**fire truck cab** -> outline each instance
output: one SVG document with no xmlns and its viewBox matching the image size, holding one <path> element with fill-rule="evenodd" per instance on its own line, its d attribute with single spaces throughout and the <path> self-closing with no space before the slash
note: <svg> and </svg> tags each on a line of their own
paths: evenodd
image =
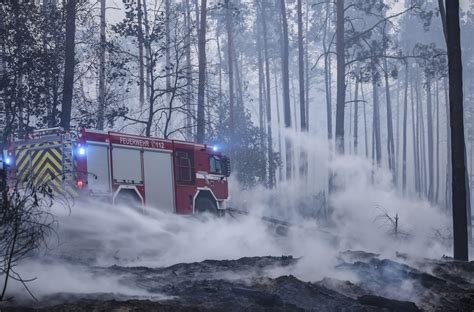
<svg viewBox="0 0 474 312">
<path fill-rule="evenodd" d="M 230 174 L 230 160 L 211 146 L 175 140 L 168 140 L 115 132 L 110 132 L 82 129 L 76 134 L 55 129 L 47 129 L 34 132 L 27 140 L 11 140 L 6 151 L 6 157 L 11 164 L 8 175 L 9 186 L 26 177 L 31 177 L 42 183 L 49 183 L 53 189 L 59 192 L 65 191 L 79 198 L 87 199 L 91 198 L 102 199 L 117 205 L 123 204 L 154 208 L 180 214 L 192 214 L 196 212 L 208 212 L 220 214 L 226 209 L 226 202 L 229 196 L 227 179 Z"/>
</svg>

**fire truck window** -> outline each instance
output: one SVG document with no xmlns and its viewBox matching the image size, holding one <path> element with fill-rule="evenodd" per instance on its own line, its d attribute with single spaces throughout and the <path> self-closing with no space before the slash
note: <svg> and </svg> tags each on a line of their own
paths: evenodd
<svg viewBox="0 0 474 312">
<path fill-rule="evenodd" d="M 194 182 L 193 169 L 193 161 L 192 157 L 191 152 L 185 151 L 178 151 L 176 152 L 177 162 L 176 160 L 177 166 L 177 181 L 181 183 L 189 184 Z"/>
<path fill-rule="evenodd" d="M 218 156 L 211 156 L 210 159 L 210 173 L 218 174 L 222 174 L 223 173 L 222 169 L 221 158 Z"/>
</svg>

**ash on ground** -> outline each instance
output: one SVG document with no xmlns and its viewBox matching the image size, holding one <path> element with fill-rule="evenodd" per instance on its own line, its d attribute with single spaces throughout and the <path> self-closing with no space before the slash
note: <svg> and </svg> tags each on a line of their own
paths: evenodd
<svg viewBox="0 0 474 312">
<path fill-rule="evenodd" d="M 357 283 L 330 278 L 326 278 L 316 283 L 305 282 L 292 275 L 273 276 L 270 272 L 291 272 L 291 268 L 300 260 L 290 256 L 274 257 L 248 257 L 235 260 L 209 260 L 193 263 L 183 263 L 164 268 L 134 267 L 113 266 L 88 268 L 94 275 L 115 276 L 119 277 L 120 283 L 138 288 L 146 292 L 148 296 L 133 296 L 117 293 L 56 293 L 41 297 L 39 302 L 21 300 L 21 302 L 10 301 L 1 311 L 244 311 L 461 311 L 472 311 L 474 307 L 474 262 L 466 263 L 453 261 L 449 259 L 414 261 L 410 263 L 405 255 L 398 255 L 399 261 L 383 259 L 379 255 L 360 251 L 348 251 L 340 254 L 336 270 L 347 271 L 357 276 Z"/>
</svg>

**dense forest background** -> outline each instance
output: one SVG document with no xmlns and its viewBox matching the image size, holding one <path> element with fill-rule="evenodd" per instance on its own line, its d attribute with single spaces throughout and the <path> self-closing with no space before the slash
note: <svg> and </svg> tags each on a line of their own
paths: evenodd
<svg viewBox="0 0 474 312">
<path fill-rule="evenodd" d="M 317 1 L 311 0 L 106 0 L 46 0 L 42 1 L 5 1 L 0 4 L 0 98 L 4 141 L 11 135 L 21 137 L 33 129 L 61 126 L 67 129 L 86 127 L 208 143 L 216 146 L 232 158 L 235 175 L 244 188 L 260 184 L 271 189 L 296 181 L 310 194 L 329 191 L 335 187 L 328 163 L 336 150 L 343 154 L 367 158 L 377 167 L 388 168 L 394 185 L 403 193 L 423 198 L 446 209 L 450 208 L 450 152 L 447 64 L 446 44 L 439 1 L 397 0 L 390 1 L 374 0 Z M 474 155 L 474 45 L 470 37 L 474 30 L 474 14 L 468 1 L 463 4 L 461 20 L 464 70 L 465 122 L 468 171 L 473 173 Z"/>
</svg>

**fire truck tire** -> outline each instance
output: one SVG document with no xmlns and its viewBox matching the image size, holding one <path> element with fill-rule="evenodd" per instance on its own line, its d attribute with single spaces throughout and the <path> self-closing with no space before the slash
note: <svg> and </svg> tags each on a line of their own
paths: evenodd
<svg viewBox="0 0 474 312">
<path fill-rule="evenodd" d="M 214 200 L 208 199 L 210 198 L 199 196 L 196 200 L 196 212 L 199 213 L 207 213 L 216 214 L 217 216 L 218 211 L 216 202 Z"/>
</svg>

